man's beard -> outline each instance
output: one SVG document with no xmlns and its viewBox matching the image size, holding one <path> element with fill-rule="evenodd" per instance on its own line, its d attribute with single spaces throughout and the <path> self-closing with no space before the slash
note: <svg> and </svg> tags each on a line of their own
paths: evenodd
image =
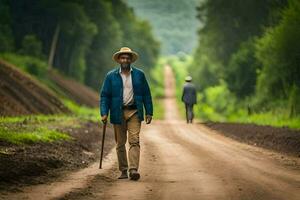
<svg viewBox="0 0 300 200">
<path fill-rule="evenodd" d="M 121 67 L 126 69 L 130 68 L 130 63 L 123 63 L 122 62 Z"/>
</svg>

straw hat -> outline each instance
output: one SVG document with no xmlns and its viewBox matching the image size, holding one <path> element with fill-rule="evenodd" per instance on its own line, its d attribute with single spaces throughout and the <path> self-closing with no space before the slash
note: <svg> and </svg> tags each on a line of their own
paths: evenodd
<svg viewBox="0 0 300 200">
<path fill-rule="evenodd" d="M 130 49 L 131 48 L 126 47 L 122 47 L 119 51 L 113 54 L 113 60 L 119 63 L 118 57 L 119 55 L 124 53 L 131 54 L 132 56 L 132 62 L 135 62 L 138 58 L 138 54 Z"/>
<path fill-rule="evenodd" d="M 191 76 L 187 76 L 185 79 L 185 81 L 191 81 L 192 79 L 192 77 Z"/>
</svg>

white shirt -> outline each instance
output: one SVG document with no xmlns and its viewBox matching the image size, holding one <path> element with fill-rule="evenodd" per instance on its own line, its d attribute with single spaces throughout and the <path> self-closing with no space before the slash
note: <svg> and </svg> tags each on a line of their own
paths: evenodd
<svg viewBox="0 0 300 200">
<path fill-rule="evenodd" d="M 131 75 L 132 69 L 130 66 L 130 71 L 128 75 L 121 73 L 121 68 L 120 66 L 119 72 L 122 78 L 123 86 L 123 105 L 131 105 L 134 103 L 133 92 L 132 79 Z"/>
</svg>

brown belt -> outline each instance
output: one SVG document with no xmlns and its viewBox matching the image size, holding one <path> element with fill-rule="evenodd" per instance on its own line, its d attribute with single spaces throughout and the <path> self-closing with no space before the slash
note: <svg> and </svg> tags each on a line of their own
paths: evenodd
<svg viewBox="0 0 300 200">
<path fill-rule="evenodd" d="M 123 105 L 123 109 L 129 109 L 130 110 L 137 109 L 137 106 L 134 104 L 130 105 Z"/>
</svg>

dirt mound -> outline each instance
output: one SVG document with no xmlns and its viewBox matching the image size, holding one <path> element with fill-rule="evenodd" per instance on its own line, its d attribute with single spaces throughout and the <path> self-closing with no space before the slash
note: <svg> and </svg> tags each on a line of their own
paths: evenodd
<svg viewBox="0 0 300 200">
<path fill-rule="evenodd" d="M 97 107 L 99 104 L 99 95 L 94 91 L 88 87 L 72 79 L 63 77 L 63 76 L 53 70 L 50 70 L 48 74 L 49 77 L 59 88 L 61 90 L 71 99 L 77 103 L 81 105 L 84 105 L 90 107 Z"/>
<path fill-rule="evenodd" d="M 101 137 L 102 135 L 99 123 L 86 121 L 81 123 L 79 128 L 70 128 L 66 127 L 57 129 L 72 136 L 75 140 L 67 141 L 60 141 L 49 143 L 38 143 L 27 145 L 16 145 L 8 143 L 0 142 L 0 191 L 11 190 L 17 189 L 21 186 L 41 183 L 49 181 L 57 178 L 61 178 L 66 171 L 68 171 L 86 167 L 93 162 L 99 157 Z M 104 152 L 106 156 L 115 143 L 111 127 L 108 127 L 107 132 L 107 136 L 105 140 L 105 147 Z"/>
<path fill-rule="evenodd" d="M 30 114 L 45 114 L 66 113 L 70 112 L 58 98 L 47 88 L 42 85 L 32 77 L 26 74 L 14 66 L 0 59 L 0 116 L 10 116 Z"/>
<path fill-rule="evenodd" d="M 281 128 L 251 124 L 229 123 L 220 123 L 208 122 L 203 124 L 210 128 L 218 131 L 219 133 L 242 142 L 257 146 L 258 146 L 289 154 L 300 157 L 300 130 L 294 130 L 287 128 Z"/>
</svg>

